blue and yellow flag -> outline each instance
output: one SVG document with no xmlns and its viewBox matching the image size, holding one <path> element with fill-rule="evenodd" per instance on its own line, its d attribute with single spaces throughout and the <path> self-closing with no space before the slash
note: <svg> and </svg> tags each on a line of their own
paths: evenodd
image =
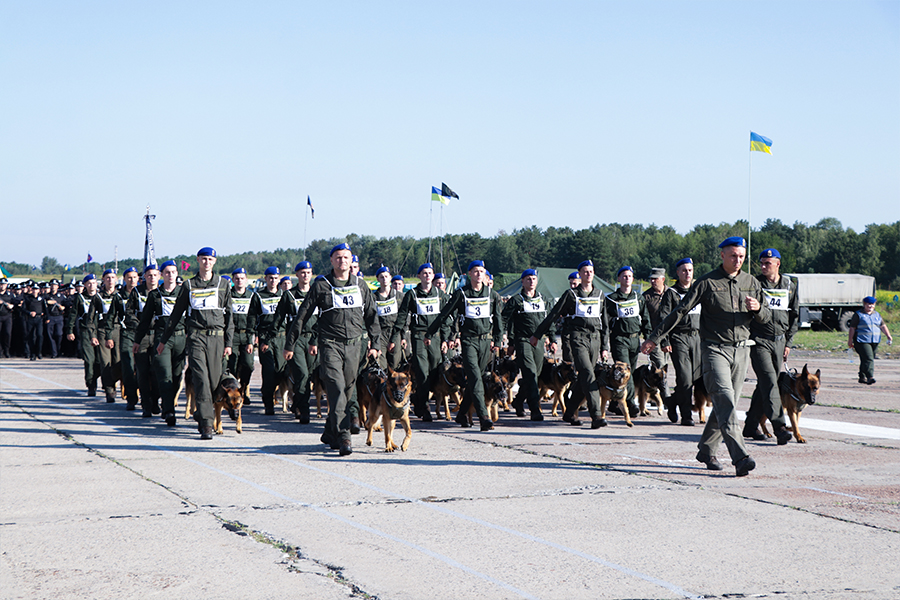
<svg viewBox="0 0 900 600">
<path fill-rule="evenodd" d="M 449 205 L 450 198 L 441 194 L 443 193 L 434 186 L 432 188 L 432 201 L 440 202 L 445 205 Z"/>
<path fill-rule="evenodd" d="M 757 134 L 751 131 L 750 136 L 750 151 L 758 151 L 767 153 L 771 155 L 772 140 Z"/>
</svg>

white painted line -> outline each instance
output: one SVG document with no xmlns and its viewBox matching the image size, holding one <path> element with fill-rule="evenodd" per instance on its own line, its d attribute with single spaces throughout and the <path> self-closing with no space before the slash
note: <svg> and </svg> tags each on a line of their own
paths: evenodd
<svg viewBox="0 0 900 600">
<path fill-rule="evenodd" d="M 867 500 L 866 498 L 850 494 L 836 492 L 808 486 L 805 486 L 800 489 L 806 489 L 819 492 L 836 495 L 858 499 L 863 500 Z"/>
<path fill-rule="evenodd" d="M 672 466 L 683 467 L 686 461 L 682 460 L 678 461 L 671 461 L 659 460 L 641 457 L 630 455 L 619 455 L 620 457 L 632 459 L 667 466 Z"/>
<path fill-rule="evenodd" d="M 900 430 L 891 428 L 835 421 L 802 418 L 801 423 L 802 429 L 809 429 L 856 436 L 884 439 L 900 440 Z"/>
</svg>

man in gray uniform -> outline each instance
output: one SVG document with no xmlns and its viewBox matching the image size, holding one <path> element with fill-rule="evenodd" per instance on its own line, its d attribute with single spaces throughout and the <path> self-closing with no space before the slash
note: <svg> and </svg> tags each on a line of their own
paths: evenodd
<svg viewBox="0 0 900 600">
<path fill-rule="evenodd" d="M 754 320 L 763 324 L 771 321 L 771 311 L 763 301 L 762 287 L 756 279 L 741 270 L 746 254 L 746 243 L 742 237 L 729 237 L 719 245 L 722 264 L 696 281 L 679 304 L 650 335 L 640 349 L 648 355 L 664 337 L 700 303 L 701 307 L 700 327 L 703 379 L 712 401 L 713 408 L 698 445 L 699 451 L 696 458 L 711 470 L 722 470 L 722 466 L 716 458 L 719 443 L 724 439 L 738 477 L 747 475 L 756 465 L 744 446 L 735 408 L 742 388 L 749 361 L 750 339 L 750 322 Z"/>
<path fill-rule="evenodd" d="M 652 268 L 649 279 L 650 283 L 650 287 L 642 293 L 650 320 L 651 328 L 655 328 L 662 319 L 660 311 L 662 299 L 667 289 L 665 269 L 661 268 Z M 661 368 L 667 364 L 667 359 L 666 354 L 661 347 L 656 347 L 649 357 L 651 365 L 656 368 Z M 660 390 L 665 404 L 666 401 L 666 387 L 665 384 Z"/>
<path fill-rule="evenodd" d="M 772 320 L 767 324 L 750 323 L 751 338 L 755 343 L 750 352 L 751 363 L 757 378 L 757 386 L 753 393 L 743 429 L 743 436 L 759 441 L 765 438 L 758 426 L 763 415 L 771 421 L 778 445 L 785 445 L 791 440 L 791 434 L 786 428 L 777 381 L 780 371 L 790 352 L 792 338 L 799 326 L 799 302 L 796 285 L 789 277 L 780 274 L 781 255 L 775 248 L 768 248 L 759 255 L 761 274 L 757 278 L 761 285 L 764 301 L 772 312 Z"/>
<path fill-rule="evenodd" d="M 699 331 L 701 306 L 698 305 L 672 329 L 667 340 L 659 339 L 659 346 L 663 347 L 670 353 L 676 378 L 675 388 L 672 395 L 667 399 L 667 411 L 670 421 L 674 423 L 678 421 L 678 412 L 681 411 L 681 423 L 685 426 L 693 426 L 692 409 L 692 390 L 694 382 L 698 381 L 702 375 Z M 660 308 L 660 321 L 664 320 L 678 305 L 693 285 L 693 260 L 687 256 L 676 263 L 677 281 L 665 291 Z"/>
</svg>

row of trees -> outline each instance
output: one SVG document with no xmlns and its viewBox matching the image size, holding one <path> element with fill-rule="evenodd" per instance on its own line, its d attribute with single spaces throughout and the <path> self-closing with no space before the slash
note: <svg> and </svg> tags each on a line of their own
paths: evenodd
<svg viewBox="0 0 900 600">
<path fill-rule="evenodd" d="M 330 249 L 337 243 L 347 241 L 360 259 L 360 268 L 369 275 L 383 263 L 395 273 L 414 274 L 418 265 L 430 259 L 441 270 L 439 248 L 443 247 L 443 270 L 460 272 L 473 258 L 482 258 L 493 273 L 517 273 L 529 267 L 573 268 L 585 258 L 593 259 L 597 276 L 612 281 L 618 268 L 624 265 L 632 266 L 638 279 L 647 279 L 651 268 L 662 266 L 672 275 L 674 264 L 683 257 L 693 257 L 696 272 L 703 273 L 715 267 L 719 261 L 717 245 L 724 238 L 735 235 L 747 236 L 747 221 L 738 221 L 732 224 L 698 225 L 684 236 L 668 226 L 629 224 L 598 224 L 586 229 L 530 227 L 486 238 L 478 234 L 447 235 L 432 240 L 409 237 L 382 238 L 352 234 L 346 237 L 312 241 L 305 254 L 317 272 L 327 269 Z M 751 234 L 751 272 L 758 273 L 756 254 L 766 247 L 778 248 L 783 257 L 782 272 L 861 273 L 874 276 L 881 289 L 900 289 L 900 222 L 868 225 L 861 234 L 844 227 L 837 219 L 826 218 L 811 226 L 798 222 L 789 227 L 777 219 L 769 219 Z M 303 249 L 277 249 L 273 251 L 251 252 L 219 257 L 217 266 L 220 273 L 230 273 L 235 266 L 243 266 L 249 273 L 259 273 L 272 264 L 290 272 L 304 256 Z M 3 263 L 13 275 L 60 274 L 61 268 L 55 259 L 45 256 L 40 270 L 16 263 Z M 141 259 L 119 260 L 119 270 L 132 266 L 141 267 Z M 196 256 L 180 255 L 174 258 L 178 264 L 185 260 L 196 271 Z M 107 265 L 87 264 L 87 271 L 98 273 Z"/>
</svg>

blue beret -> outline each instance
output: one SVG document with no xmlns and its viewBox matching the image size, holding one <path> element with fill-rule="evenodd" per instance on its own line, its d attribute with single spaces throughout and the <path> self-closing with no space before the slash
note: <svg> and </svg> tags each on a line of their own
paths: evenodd
<svg viewBox="0 0 900 600">
<path fill-rule="evenodd" d="M 426 262 L 419 266 L 418 271 L 417 269 L 417 274 L 419 274 L 425 269 L 432 269 L 433 271 L 433 266 L 431 262 Z"/>
<path fill-rule="evenodd" d="M 320 275 L 316 277 L 316 281 L 320 280 L 324 280 L 326 279 L 324 275 L 325 274 L 320 274 Z"/>
<path fill-rule="evenodd" d="M 590 259 L 582 261 L 577 268 L 579 271 L 584 267 L 590 266 L 593 267 L 593 263 Z"/>
<path fill-rule="evenodd" d="M 522 272 L 521 279 L 523 279 L 528 276 L 537 276 L 537 273 L 535 269 L 529 268 Z"/>
<path fill-rule="evenodd" d="M 467 268 L 467 271 L 469 271 L 476 267 L 480 267 L 484 268 L 484 262 L 481 260 L 474 260 L 469 263 L 469 264 Z"/>
<path fill-rule="evenodd" d="M 621 267 L 617 272 L 617 277 L 620 275 L 625 271 L 631 271 L 633 275 L 634 272 L 633 268 L 630 266 L 625 266 Z"/>
<path fill-rule="evenodd" d="M 386 273 L 390 274 L 390 271 L 388 267 L 382 265 L 381 267 L 376 270 L 375 275 L 376 277 L 382 273 Z"/>
<path fill-rule="evenodd" d="M 691 258 L 687 257 L 680 260 L 676 263 L 676 269 L 682 265 L 685 264 L 693 264 L 693 262 Z"/>
<path fill-rule="evenodd" d="M 719 244 L 718 248 L 723 248 L 732 246 L 741 247 L 746 247 L 746 243 L 744 238 L 737 236 L 726 238 L 723 242 Z"/>
<path fill-rule="evenodd" d="M 777 249 L 771 248 L 762 251 L 759 255 L 759 260 L 766 258 L 776 258 L 781 259 L 781 256 Z"/>
<path fill-rule="evenodd" d="M 304 269 L 312 269 L 312 266 L 310 262 L 305 260 L 300 262 L 296 265 L 294 270 L 295 272 Z"/>
<path fill-rule="evenodd" d="M 230 281 L 232 281 L 231 277 L 227 275 L 222 275 L 221 278 Z"/>
<path fill-rule="evenodd" d="M 441 279 L 445 279 L 445 277 L 443 273 L 441 272 L 437 272 L 439 273 L 435 273 L 434 279 L 436 280 Z"/>
<path fill-rule="evenodd" d="M 291 280 L 291 277 L 289 276 L 285 276 L 281 278 L 280 282 L 289 281 Z"/>
<path fill-rule="evenodd" d="M 359 262 L 358 257 L 355 253 L 351 257 L 351 261 L 354 262 L 358 263 Z"/>
<path fill-rule="evenodd" d="M 85 283 L 90 280 L 96 280 L 96 276 L 92 273 L 89 273 L 83 278 L 82 283 Z"/>
<path fill-rule="evenodd" d="M 493 280 L 493 276 L 490 272 L 486 270 L 485 273 L 486 276 L 491 280 Z"/>
<path fill-rule="evenodd" d="M 146 273 L 150 270 L 159 270 L 159 267 L 155 264 L 149 264 L 144 268 L 143 273 L 147 274 Z"/>
<path fill-rule="evenodd" d="M 350 246 L 346 243 L 342 243 L 333 247 L 330 253 L 330 256 L 334 254 L 336 252 L 342 250 L 346 250 L 351 251 Z"/>
<path fill-rule="evenodd" d="M 242 274 L 247 274 L 245 268 L 241 267 L 235 267 L 231 273 L 233 277 L 233 275 L 241 273 Z"/>
<path fill-rule="evenodd" d="M 176 267 L 177 271 L 177 267 L 174 261 L 175 260 L 169 260 L 167 261 L 166 261 L 160 265 L 160 270 L 162 270 L 169 266 Z"/>
<path fill-rule="evenodd" d="M 402 275 L 397 274 L 399 275 L 394 275 L 391 280 L 392 282 L 395 281 L 404 281 Z"/>
<path fill-rule="evenodd" d="M 875 304 L 876 302 L 876 298 L 872 296 L 868 296 L 863 299 L 864 304 L 865 303 Z"/>
<path fill-rule="evenodd" d="M 217 257 L 216 251 L 210 247 L 202 247 L 197 253 L 197 257 L 205 256 Z"/>
<path fill-rule="evenodd" d="M 116 274 L 115 270 L 111 268 L 109 269 L 104 270 L 103 275 L 104 276 L 108 275 L 109 274 Z"/>
<path fill-rule="evenodd" d="M 269 275 L 279 275 L 280 273 L 279 268 L 275 266 L 271 266 L 265 269 L 264 275 L 268 276 Z"/>
<path fill-rule="evenodd" d="M 568 277 L 569 280 L 575 279 L 579 279 L 580 277 L 578 271 L 577 271 L 570 273 L 570 275 Z"/>
<path fill-rule="evenodd" d="M 133 272 L 137 273 L 138 272 L 136 268 L 134 267 L 129 267 L 123 271 L 123 275 Z"/>
</svg>

